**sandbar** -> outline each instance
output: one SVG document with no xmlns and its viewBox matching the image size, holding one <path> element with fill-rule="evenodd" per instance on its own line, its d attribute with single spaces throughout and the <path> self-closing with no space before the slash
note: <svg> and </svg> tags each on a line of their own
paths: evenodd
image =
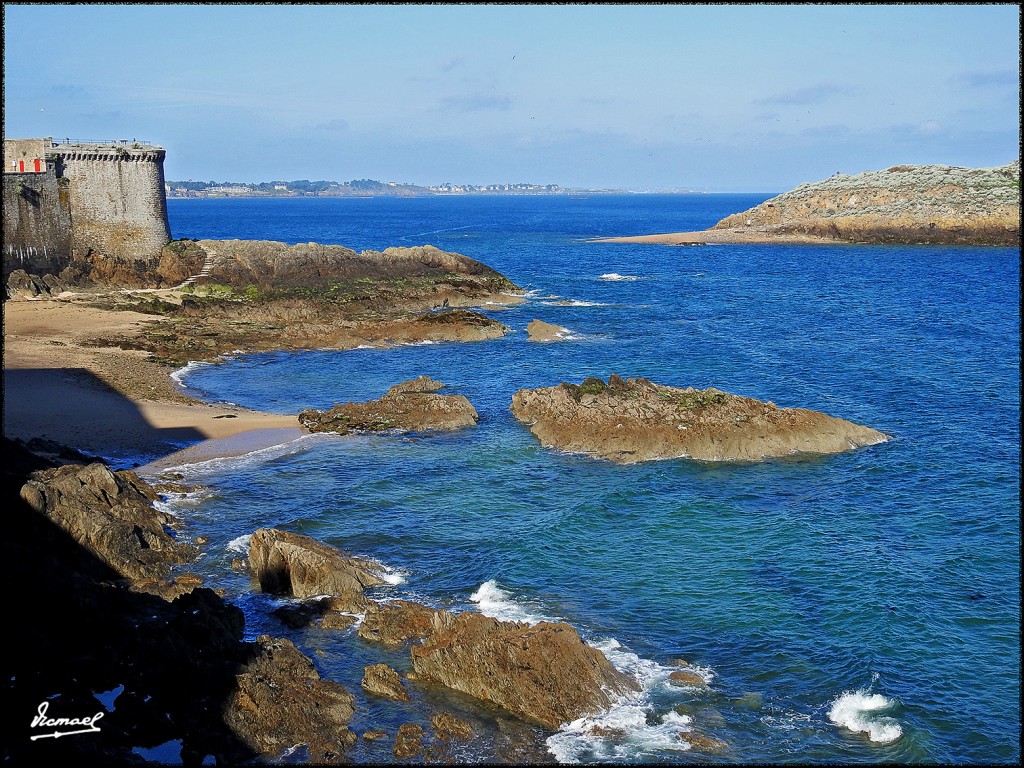
<svg viewBox="0 0 1024 768">
<path fill-rule="evenodd" d="M 645 244 L 678 245 L 682 246 L 708 244 L 839 244 L 841 241 L 804 234 L 773 232 L 761 227 L 714 229 L 699 231 L 657 234 L 622 237 L 600 238 L 589 240 L 594 243 L 622 243 Z"/>
</svg>

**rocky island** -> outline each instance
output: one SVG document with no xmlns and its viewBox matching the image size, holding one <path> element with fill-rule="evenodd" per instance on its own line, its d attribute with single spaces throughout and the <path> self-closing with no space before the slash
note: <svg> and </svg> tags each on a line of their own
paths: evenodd
<svg viewBox="0 0 1024 768">
<path fill-rule="evenodd" d="M 340 434 L 352 432 L 404 432 L 451 431 L 475 425 L 480 417 L 465 396 L 435 394 L 446 385 L 422 375 L 416 379 L 395 385 L 380 399 L 363 403 L 348 403 L 335 406 L 327 411 L 308 409 L 298 415 L 299 422 L 311 432 L 334 432 Z"/>
<path fill-rule="evenodd" d="M 1020 246 L 1020 160 L 994 168 L 967 168 L 938 165 L 903 165 L 851 175 L 838 173 L 823 181 L 802 184 L 749 210 L 729 216 L 704 231 L 611 238 L 604 238 L 596 242 L 641 243 L 684 245 L 703 243 L 863 243 L 987 245 Z"/>
<path fill-rule="evenodd" d="M 621 463 L 671 458 L 688 458 L 707 461 L 755 461 L 798 453 L 835 453 L 889 441 L 889 435 L 808 409 L 780 408 L 773 404 L 712 389 L 700 390 L 659 385 L 642 378 L 623 379 L 613 374 L 607 383 L 591 376 L 580 385 L 564 383 L 554 387 L 520 390 L 513 395 L 511 409 L 516 418 L 527 424 L 544 446 L 583 453 Z"/>
</svg>

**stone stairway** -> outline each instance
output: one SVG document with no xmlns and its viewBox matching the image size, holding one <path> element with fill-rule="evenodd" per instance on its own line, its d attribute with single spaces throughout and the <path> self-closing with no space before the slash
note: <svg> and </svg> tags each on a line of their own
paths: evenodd
<svg viewBox="0 0 1024 768">
<path fill-rule="evenodd" d="M 208 277 L 213 267 L 215 254 L 212 252 L 207 252 L 203 267 L 200 272 L 185 279 L 180 285 L 176 286 L 176 289 L 181 289 L 187 286 L 195 284 L 195 283 L 199 278 Z"/>
</svg>

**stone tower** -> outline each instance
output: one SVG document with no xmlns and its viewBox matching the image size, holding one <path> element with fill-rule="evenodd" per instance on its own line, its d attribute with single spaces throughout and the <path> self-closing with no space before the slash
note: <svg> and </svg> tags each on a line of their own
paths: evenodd
<svg viewBox="0 0 1024 768">
<path fill-rule="evenodd" d="M 162 247 L 170 241 L 163 171 L 164 149 L 137 143 L 119 142 L 102 144 L 60 143 L 52 146 L 46 156 L 54 161 L 57 177 L 67 179 L 72 219 L 72 257 L 84 258 L 90 250 L 118 260 L 158 261 Z"/>
<path fill-rule="evenodd" d="M 47 139 L 4 139 L 3 224 L 4 280 L 14 269 L 56 274 L 73 260 L 98 255 L 117 261 L 140 262 L 152 267 L 158 264 L 162 247 L 170 241 L 163 171 L 164 149 L 133 141 L 87 142 L 57 142 Z"/>
</svg>

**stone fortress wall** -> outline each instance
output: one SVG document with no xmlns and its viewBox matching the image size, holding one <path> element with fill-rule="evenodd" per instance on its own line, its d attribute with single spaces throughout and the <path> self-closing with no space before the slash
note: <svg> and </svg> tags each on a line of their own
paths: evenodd
<svg viewBox="0 0 1024 768">
<path fill-rule="evenodd" d="M 120 261 L 157 261 L 163 246 L 170 240 L 163 172 L 165 152 L 162 148 L 134 141 L 54 141 L 48 138 L 4 140 L 3 206 L 3 233 L 4 277 L 17 268 L 41 274 L 44 270 L 55 274 L 74 259 L 84 259 L 95 253 Z"/>
</svg>

